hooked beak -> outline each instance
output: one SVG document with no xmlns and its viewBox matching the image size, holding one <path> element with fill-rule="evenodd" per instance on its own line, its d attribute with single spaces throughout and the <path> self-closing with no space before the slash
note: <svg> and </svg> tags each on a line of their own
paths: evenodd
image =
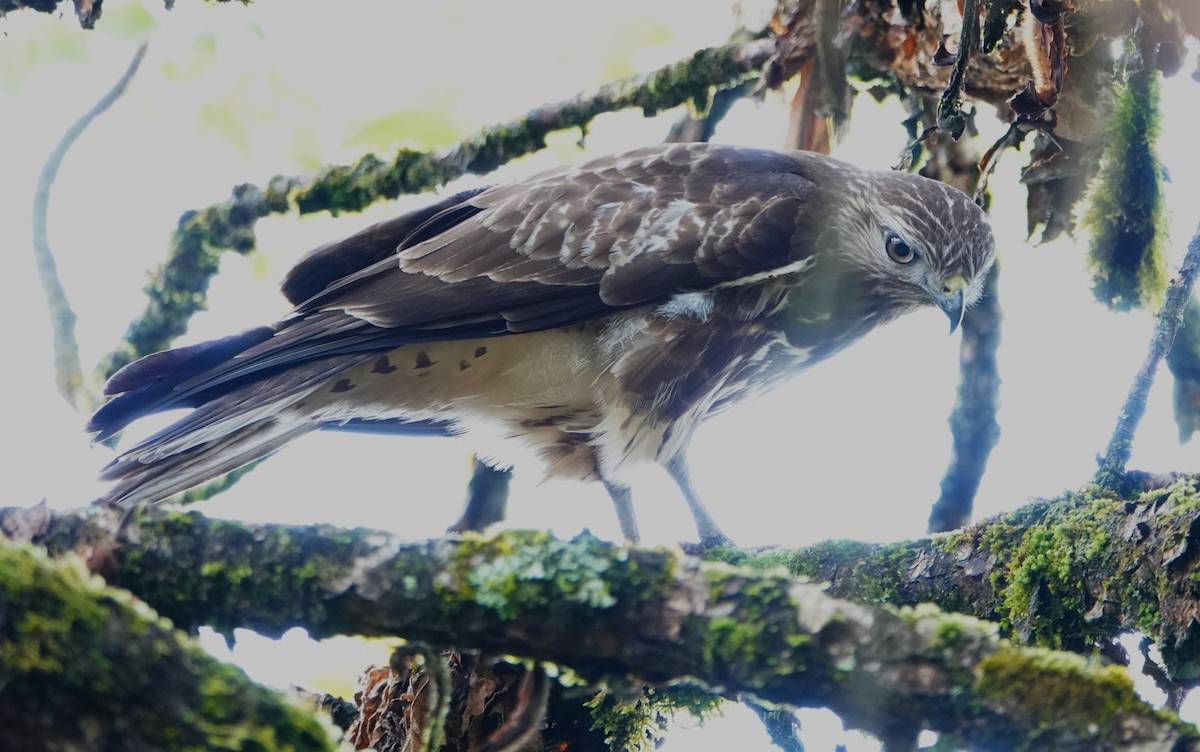
<svg viewBox="0 0 1200 752">
<path fill-rule="evenodd" d="M 960 275 L 954 275 L 943 282 L 939 290 L 934 292 L 934 299 L 937 306 L 946 314 L 950 321 L 950 334 L 954 333 L 961 323 L 965 312 L 965 293 L 966 283 L 964 278 Z"/>
</svg>

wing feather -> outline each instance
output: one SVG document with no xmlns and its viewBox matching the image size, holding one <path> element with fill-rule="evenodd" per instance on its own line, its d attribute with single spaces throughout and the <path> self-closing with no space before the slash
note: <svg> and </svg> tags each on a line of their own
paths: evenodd
<svg viewBox="0 0 1200 752">
<path fill-rule="evenodd" d="M 223 361 L 200 368 L 166 379 L 141 371 L 131 384 L 155 380 L 139 398 L 152 411 L 196 402 L 196 395 L 211 394 L 306 363 L 333 357 L 377 352 L 420 341 L 485 337 L 578 324 L 633 306 L 664 303 L 677 293 L 709 289 L 790 266 L 812 255 L 817 241 L 802 230 L 819 225 L 816 186 L 832 161 L 815 155 L 703 144 L 675 144 L 637 150 L 538 175 L 521 182 L 461 193 L 311 252 L 287 275 L 282 288 L 297 309 L 274 327 L 273 336 L 246 338 L 244 349 Z"/>
</svg>

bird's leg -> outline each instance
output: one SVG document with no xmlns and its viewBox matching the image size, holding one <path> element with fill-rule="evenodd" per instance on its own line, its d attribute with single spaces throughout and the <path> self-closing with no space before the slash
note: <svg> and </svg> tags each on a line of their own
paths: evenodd
<svg viewBox="0 0 1200 752">
<path fill-rule="evenodd" d="M 631 489 L 625 485 L 621 485 L 605 479 L 603 483 L 614 504 L 622 533 L 628 543 L 637 543 L 640 539 L 636 518 L 633 507 Z"/>
<path fill-rule="evenodd" d="M 697 527 L 701 546 L 706 549 L 724 545 L 735 545 L 731 539 L 723 533 L 701 501 L 697 492 L 692 483 L 687 459 L 683 453 L 679 453 L 669 460 L 664 466 L 677 484 L 684 496 L 690 509 Z"/>
</svg>

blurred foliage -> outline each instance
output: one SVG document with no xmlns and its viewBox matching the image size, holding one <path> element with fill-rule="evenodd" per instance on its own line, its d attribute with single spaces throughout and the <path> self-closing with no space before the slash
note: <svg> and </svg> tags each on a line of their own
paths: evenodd
<svg viewBox="0 0 1200 752">
<path fill-rule="evenodd" d="M 373 116 L 352 118 L 349 123 L 349 132 L 343 145 L 369 150 L 384 150 L 402 144 L 412 145 L 418 148 L 431 149 L 450 145 L 462 138 L 466 132 L 446 113 L 453 110 L 455 96 L 444 88 L 420 98 L 416 106 L 399 109 Z"/>
<path fill-rule="evenodd" d="M 316 105 L 308 94 L 289 85 L 280 71 L 273 69 L 263 74 L 241 73 L 229 88 L 203 102 L 197 113 L 197 123 L 201 130 L 217 135 L 235 148 L 242 159 L 249 159 L 261 143 L 261 139 L 278 137 L 270 132 L 260 132 L 263 126 L 275 125 L 282 119 L 284 109 L 291 104 L 307 109 L 315 109 Z M 304 169 L 315 169 L 323 164 L 320 134 L 313 126 L 299 124 L 290 129 L 291 143 L 286 152 Z"/>
<path fill-rule="evenodd" d="M 158 28 L 158 24 L 153 17 L 139 1 L 105 5 L 102 28 L 106 32 L 119 38 L 130 39 L 140 39 L 152 31 Z"/>
<path fill-rule="evenodd" d="M 160 66 L 162 73 L 170 80 L 178 82 L 193 80 L 201 77 L 210 71 L 216 63 L 217 39 L 216 34 L 208 29 L 197 34 L 193 41 L 187 61 L 181 65 L 180 61 L 172 60 L 164 61 Z"/>
<path fill-rule="evenodd" d="M 202 130 L 214 132 L 235 147 L 243 158 L 249 158 L 253 151 L 252 131 L 255 125 L 272 123 L 275 117 L 274 101 L 263 101 L 260 88 L 251 74 L 241 74 L 233 88 L 203 103 L 197 114 L 198 122 Z"/>
<path fill-rule="evenodd" d="M 39 24 L 33 32 L 13 38 L 4 38 L 0 46 L 0 87 L 10 93 L 19 92 L 30 74 L 38 67 L 55 64 L 82 64 L 90 61 L 89 43 L 94 34 L 102 34 L 122 39 L 143 39 L 159 27 L 155 19 L 139 0 L 129 1 L 105 6 L 104 22 L 94 31 L 81 29 L 72 19 L 64 17 Z"/>
<path fill-rule="evenodd" d="M 610 38 L 613 44 L 604 49 L 608 56 L 600 71 L 600 80 L 605 82 L 635 75 L 643 71 L 635 63 L 636 54 L 647 47 L 667 42 L 671 37 L 672 31 L 661 19 L 654 17 L 637 17 L 622 20 L 614 25 Z"/>
<path fill-rule="evenodd" d="M 1089 257 L 1093 278 L 1093 291 L 1097 299 L 1115 310 L 1127 310 L 1138 306 L 1149 307 L 1158 305 L 1168 282 L 1164 249 L 1166 233 L 1162 189 L 1162 166 L 1154 149 L 1160 128 L 1159 85 L 1157 70 L 1151 67 L 1130 74 L 1120 86 L 1098 177 L 1091 188 L 1089 204 L 1081 224 L 1092 233 Z"/>
<path fill-rule="evenodd" d="M 88 60 L 88 34 L 76 27 L 61 23 L 46 23 L 35 32 L 21 39 L 9 41 L 0 46 L 0 82 L 7 91 L 15 93 L 21 90 L 25 80 L 35 67 L 55 63 L 82 63 Z"/>
</svg>

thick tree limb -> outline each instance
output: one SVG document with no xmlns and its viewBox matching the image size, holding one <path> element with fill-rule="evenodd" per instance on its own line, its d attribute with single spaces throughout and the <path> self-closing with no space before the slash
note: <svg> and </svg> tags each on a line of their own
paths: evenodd
<svg viewBox="0 0 1200 752">
<path fill-rule="evenodd" d="M 1125 469 L 1132 452 L 1132 443 L 1137 426 L 1145 412 L 1147 399 L 1159 364 L 1170 349 L 1183 319 L 1185 310 L 1200 270 L 1200 225 L 1190 242 L 1182 264 L 1168 288 L 1157 317 L 1147 356 L 1135 377 L 1134 382 L 1119 415 L 1116 427 L 1100 464 L 1096 481 L 1117 488 L 1128 482 Z"/>
<path fill-rule="evenodd" d="M 296 752 L 334 749 L 333 740 L 321 725 L 278 693 L 252 684 L 239 669 L 218 662 L 127 593 L 106 587 L 74 558 L 50 561 L 42 551 L 0 541 L 0 705 L 1 747 L 36 752 L 73 749 L 171 750 L 248 749 Z"/>
<path fill-rule="evenodd" d="M 1099 668 L 1070 654 L 1014 647 L 996 639 L 993 626 L 928 607 L 898 612 L 841 601 L 778 570 L 735 569 L 665 550 L 623 549 L 586 536 L 565 542 L 537 532 L 510 532 L 491 537 L 404 544 L 388 533 L 327 527 L 243 526 L 190 514 L 135 510 L 117 541 L 108 533 L 119 512 L 98 508 L 75 514 L 2 510 L 0 527 L 62 550 L 92 551 L 93 566 L 189 629 L 208 622 L 224 632 L 241 625 L 271 634 L 302 625 L 312 634 L 400 635 L 432 644 L 501 651 L 569 666 L 589 680 L 628 675 L 653 683 L 692 678 L 717 691 L 746 693 L 767 701 L 829 707 L 851 724 L 885 736 L 903 724 L 932 728 L 977 746 L 999 750 L 1033 746 L 1063 750 L 1197 749 L 1194 731 L 1140 704 L 1122 668 Z M 1014 519 L 959 536 L 891 549 L 887 563 L 898 590 L 908 579 L 919 594 L 954 593 L 954 573 L 984 589 L 979 571 L 1027 575 L 1020 587 L 1056 589 L 1071 572 L 1054 543 L 1084 533 L 1083 499 L 1024 509 L 1024 528 Z M 1136 501 L 1093 501 L 1095 515 L 1138 532 L 1140 545 L 1118 541 L 1155 573 L 1195 566 L 1172 534 L 1198 513 L 1194 478 L 1170 491 Z M 1104 570 L 1126 582 L 1137 578 L 1115 559 Z M 1025 568 L 998 565 L 1007 549 L 1026 560 Z M 886 549 L 863 548 L 863 573 Z M 1067 573 L 1028 561 L 1035 554 Z M 1152 604 L 1153 592 L 1131 590 Z M 1072 551 L 1083 548 L 1077 540 L 1062 543 Z M 920 575 L 941 566 L 939 579 Z"/>
<path fill-rule="evenodd" d="M 402 148 L 388 163 L 371 154 L 348 166 L 331 166 L 309 176 L 276 177 L 265 187 L 238 185 L 229 201 L 182 215 L 166 259 L 145 288 L 150 301 L 142 315 L 130 325 L 123 342 L 98 367 L 104 379 L 132 360 L 163 348 L 184 331 L 191 316 L 205 306 L 207 288 L 218 267 L 219 255 L 225 251 L 247 253 L 255 247 L 254 225 L 260 217 L 296 210 L 301 213 L 359 211 L 377 201 L 433 189 L 465 174 L 486 174 L 514 158 L 540 150 L 548 133 L 574 128 L 585 129 L 598 114 L 635 107 L 652 112 L 691 102 L 707 108 L 711 89 L 741 83 L 764 63 L 773 50 L 770 40 L 702 50 L 652 73 L 607 84 L 592 93 L 537 107 L 523 118 L 484 129 L 447 152 L 435 153 Z"/>
<path fill-rule="evenodd" d="M 1200 476 L 1187 474 L 1164 486 L 1164 478 L 1142 478 L 1151 489 L 1127 496 L 1099 487 L 1033 504 L 955 533 L 922 540 L 884 545 L 837 542 L 791 552 L 768 552 L 752 559 L 736 557 L 735 562 L 763 566 L 784 564 L 790 572 L 828 582 L 831 595 L 869 603 L 911 604 L 930 602 L 946 609 L 994 621 L 1014 637 L 1041 645 L 1087 652 L 1102 641 L 1134 629 L 1156 640 L 1172 679 L 1192 683 L 1200 674 L 1200 626 L 1194 618 L 1200 589 Z"/>
</svg>

